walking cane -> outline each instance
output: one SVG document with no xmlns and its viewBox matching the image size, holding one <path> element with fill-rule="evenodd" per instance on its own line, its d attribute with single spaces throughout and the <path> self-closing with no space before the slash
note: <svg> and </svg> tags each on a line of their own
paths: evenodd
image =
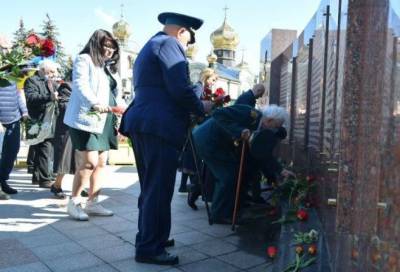
<svg viewBox="0 0 400 272">
<path fill-rule="evenodd" d="M 207 190 L 203 187 L 205 187 L 203 183 L 201 178 L 199 169 L 197 161 L 196 150 L 194 145 L 192 136 L 191 129 L 188 130 L 188 135 L 189 143 L 192 149 L 192 153 L 196 169 L 196 173 L 198 181 L 200 185 L 200 187 L 201 193 L 204 198 L 206 210 L 208 218 L 209 225 L 212 225 L 212 222 L 209 208 L 208 201 L 207 202 L 208 197 L 206 192 Z"/>
<path fill-rule="evenodd" d="M 234 210 L 232 220 L 232 231 L 235 231 L 235 227 L 237 214 L 238 210 L 240 194 L 241 185 L 243 172 L 243 168 L 245 157 L 245 151 L 247 143 L 247 141 L 243 141 L 242 144 L 241 156 L 240 163 L 239 171 L 236 188 L 236 192 Z"/>
</svg>

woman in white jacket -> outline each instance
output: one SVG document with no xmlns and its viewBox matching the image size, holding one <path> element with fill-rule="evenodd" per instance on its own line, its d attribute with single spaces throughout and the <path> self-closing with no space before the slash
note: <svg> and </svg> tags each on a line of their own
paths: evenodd
<svg viewBox="0 0 400 272">
<path fill-rule="evenodd" d="M 88 220 L 88 215 L 111 216 L 113 212 L 101 206 L 98 201 L 98 196 L 101 186 L 101 181 L 104 177 L 108 153 L 109 149 L 117 149 L 117 142 L 116 117 L 112 112 L 112 106 L 122 105 L 121 93 L 119 91 L 119 81 L 116 77 L 120 55 L 118 43 L 108 31 L 102 30 L 95 30 L 89 41 L 74 62 L 73 71 L 72 94 L 65 113 L 64 123 L 70 127 L 70 132 L 73 148 L 81 151 L 82 160 L 75 174 L 73 186 L 72 196 L 68 204 L 67 210 L 70 216 L 78 220 Z M 85 209 L 81 205 L 80 194 L 84 185 L 90 181 L 89 196 Z"/>
</svg>

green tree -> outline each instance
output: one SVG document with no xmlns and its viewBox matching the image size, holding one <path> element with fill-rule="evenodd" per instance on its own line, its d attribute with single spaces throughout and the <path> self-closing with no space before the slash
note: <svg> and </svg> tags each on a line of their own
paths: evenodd
<svg viewBox="0 0 400 272">
<path fill-rule="evenodd" d="M 26 38 L 28 34 L 28 31 L 27 33 L 22 17 L 19 22 L 19 28 L 14 33 L 14 38 L 13 45 L 16 46 L 24 46 Z"/>
<path fill-rule="evenodd" d="M 55 59 L 56 57 L 56 62 L 60 64 L 61 68 L 61 75 L 63 78 L 65 74 L 70 68 L 71 70 L 70 64 L 71 63 L 67 61 L 63 46 L 59 39 L 59 34 L 58 29 L 54 21 L 49 15 L 47 12 L 46 17 L 42 25 L 42 31 L 41 35 L 45 37 L 46 38 L 51 39 L 55 44 L 57 49 Z"/>
</svg>

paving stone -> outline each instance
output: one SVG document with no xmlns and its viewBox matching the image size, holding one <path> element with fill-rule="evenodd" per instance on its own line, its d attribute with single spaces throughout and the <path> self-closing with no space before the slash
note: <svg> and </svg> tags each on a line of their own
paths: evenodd
<svg viewBox="0 0 400 272">
<path fill-rule="evenodd" d="M 132 222 L 127 220 L 125 220 L 121 222 L 116 222 L 108 224 L 104 224 L 100 227 L 109 232 L 115 233 L 120 232 L 131 230 L 132 232 L 137 231 L 137 223 Z"/>
<path fill-rule="evenodd" d="M 225 254 L 233 252 L 238 250 L 238 248 L 230 243 L 219 240 L 209 240 L 211 241 L 207 241 L 191 246 L 191 247 L 198 251 L 208 255 L 211 256 L 216 256 Z"/>
<path fill-rule="evenodd" d="M 218 256 L 217 259 L 219 259 L 225 262 L 233 265 L 242 269 L 246 269 L 254 267 L 262 264 L 266 262 L 266 259 L 262 257 L 244 252 L 242 251 L 236 251 L 238 252 L 234 252 L 224 255 Z"/>
<path fill-rule="evenodd" d="M 268 263 L 263 264 L 259 266 L 257 266 L 248 270 L 250 272 L 272 272 L 274 268 L 274 266 L 272 262 L 268 262 Z"/>
<path fill-rule="evenodd" d="M 22 244 L 23 243 L 26 247 L 30 248 L 42 246 L 48 246 L 69 242 L 71 241 L 67 237 L 60 233 L 56 233 L 56 234 L 43 235 L 39 235 L 31 237 L 24 237 L 18 238 Z"/>
<path fill-rule="evenodd" d="M 81 270 L 92 267 L 98 265 L 104 264 L 105 263 L 89 252 L 82 252 L 77 254 L 66 257 L 63 257 L 44 261 L 49 268 L 53 271 L 58 272 Z"/>
<path fill-rule="evenodd" d="M 15 239 L 2 239 L 0 246 L 0 268 L 4 268 L 18 265 L 25 264 L 34 263 L 38 261 L 38 258 L 34 255 L 32 251 L 25 247 L 19 240 Z"/>
<path fill-rule="evenodd" d="M 220 272 L 231 272 L 238 271 L 238 269 L 233 266 L 230 265 L 219 260 L 213 259 L 209 259 L 201 261 L 178 267 L 184 271 L 191 272 L 217 271 Z"/>
<path fill-rule="evenodd" d="M 101 226 L 106 224 L 110 224 L 121 223 L 128 221 L 127 220 L 123 218 L 116 215 L 110 217 L 106 217 L 96 216 L 90 217 L 90 223 L 91 223 L 97 226 Z"/>
<path fill-rule="evenodd" d="M 210 236 L 197 231 L 191 231 L 187 232 L 181 233 L 174 235 L 174 239 L 177 241 L 182 243 L 186 245 L 190 245 L 213 239 L 214 238 Z"/>
<path fill-rule="evenodd" d="M 168 252 L 179 256 L 179 264 L 182 265 L 195 262 L 209 258 L 208 257 L 208 256 L 189 247 L 185 246 L 177 248 L 175 247 L 167 249 Z"/>
<path fill-rule="evenodd" d="M 81 246 L 91 251 L 104 248 L 120 246 L 124 245 L 126 242 L 118 237 L 111 234 L 108 234 L 104 235 L 92 236 L 86 239 L 76 241 L 81 245 Z"/>
<path fill-rule="evenodd" d="M 111 247 L 100 249 L 96 249 L 92 250 L 93 254 L 108 263 L 126 259 L 133 259 L 135 250 L 134 246 L 130 244 L 126 244 L 124 245 L 115 247 Z"/>
<path fill-rule="evenodd" d="M 0 272 L 49 272 L 51 271 L 47 266 L 42 263 L 38 262 L 33 263 L 24 265 L 20 265 L 2 269 L 0 269 Z"/>
<path fill-rule="evenodd" d="M 107 264 L 103 264 L 103 265 L 94 266 L 89 268 L 76 270 L 76 272 L 109 272 L 115 272 L 119 271 L 117 270 L 111 266 Z"/>
<path fill-rule="evenodd" d="M 76 241 L 86 239 L 90 237 L 101 235 L 106 235 L 109 233 L 108 232 L 97 226 L 94 225 L 86 227 L 69 229 L 63 230 L 59 230 L 71 239 Z"/>
<path fill-rule="evenodd" d="M 78 253 L 86 251 L 86 249 L 74 242 L 66 242 L 68 243 L 64 243 L 48 246 L 44 246 L 32 248 L 32 252 L 42 260 L 49 260 L 61 257 L 64 257 L 77 254 Z"/>
<path fill-rule="evenodd" d="M 120 232 L 114 235 L 117 237 L 123 240 L 132 244 L 135 244 L 136 235 L 137 231 L 134 231 L 130 230 L 128 231 Z"/>
<path fill-rule="evenodd" d="M 171 228 L 170 236 L 181 233 L 191 231 L 193 231 L 193 229 L 184 225 L 180 224 L 176 224 L 172 223 Z"/>
<path fill-rule="evenodd" d="M 50 225 L 57 230 L 61 231 L 70 230 L 74 229 L 91 227 L 96 226 L 90 221 L 80 221 L 74 220 L 70 218 L 66 218 L 53 223 Z"/>
<path fill-rule="evenodd" d="M 138 263 L 132 258 L 133 259 L 122 260 L 124 261 L 115 262 L 111 263 L 111 265 L 121 272 L 133 272 L 131 271 L 138 272 L 153 272 L 164 271 L 171 268 L 171 266 L 165 266 L 149 264 Z"/>
</svg>

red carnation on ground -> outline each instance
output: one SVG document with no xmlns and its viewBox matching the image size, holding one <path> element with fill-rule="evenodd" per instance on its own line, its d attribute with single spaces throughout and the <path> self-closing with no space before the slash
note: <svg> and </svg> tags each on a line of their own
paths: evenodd
<svg viewBox="0 0 400 272">
<path fill-rule="evenodd" d="M 55 54 L 55 45 L 53 41 L 49 39 L 44 39 L 46 40 L 41 41 L 41 55 L 45 57 L 49 57 Z"/>
<path fill-rule="evenodd" d="M 311 245 L 310 246 L 308 249 L 308 253 L 311 255 L 316 255 L 317 253 L 317 248 L 315 244 Z"/>
<path fill-rule="evenodd" d="M 26 44 L 29 46 L 39 46 L 41 42 L 41 40 L 36 34 L 32 33 L 33 34 L 28 35 L 26 39 Z"/>
<path fill-rule="evenodd" d="M 111 107 L 112 114 L 113 113 L 117 115 L 121 115 L 125 112 L 125 108 L 120 106 L 113 106 L 115 107 Z"/>
<path fill-rule="evenodd" d="M 316 179 L 316 177 L 312 175 L 308 175 L 306 178 L 306 180 L 310 183 L 314 182 Z"/>
<path fill-rule="evenodd" d="M 308 219 L 308 215 L 307 211 L 303 209 L 299 209 L 297 212 L 297 218 L 302 221 L 306 221 Z"/>
<path fill-rule="evenodd" d="M 277 247 L 273 246 L 269 246 L 267 249 L 267 253 L 268 257 L 273 258 L 271 259 L 275 258 L 278 252 L 278 251 Z"/>
<path fill-rule="evenodd" d="M 221 88 L 217 88 L 215 92 L 213 93 L 218 97 L 220 97 L 225 95 L 225 91 Z"/>
</svg>

